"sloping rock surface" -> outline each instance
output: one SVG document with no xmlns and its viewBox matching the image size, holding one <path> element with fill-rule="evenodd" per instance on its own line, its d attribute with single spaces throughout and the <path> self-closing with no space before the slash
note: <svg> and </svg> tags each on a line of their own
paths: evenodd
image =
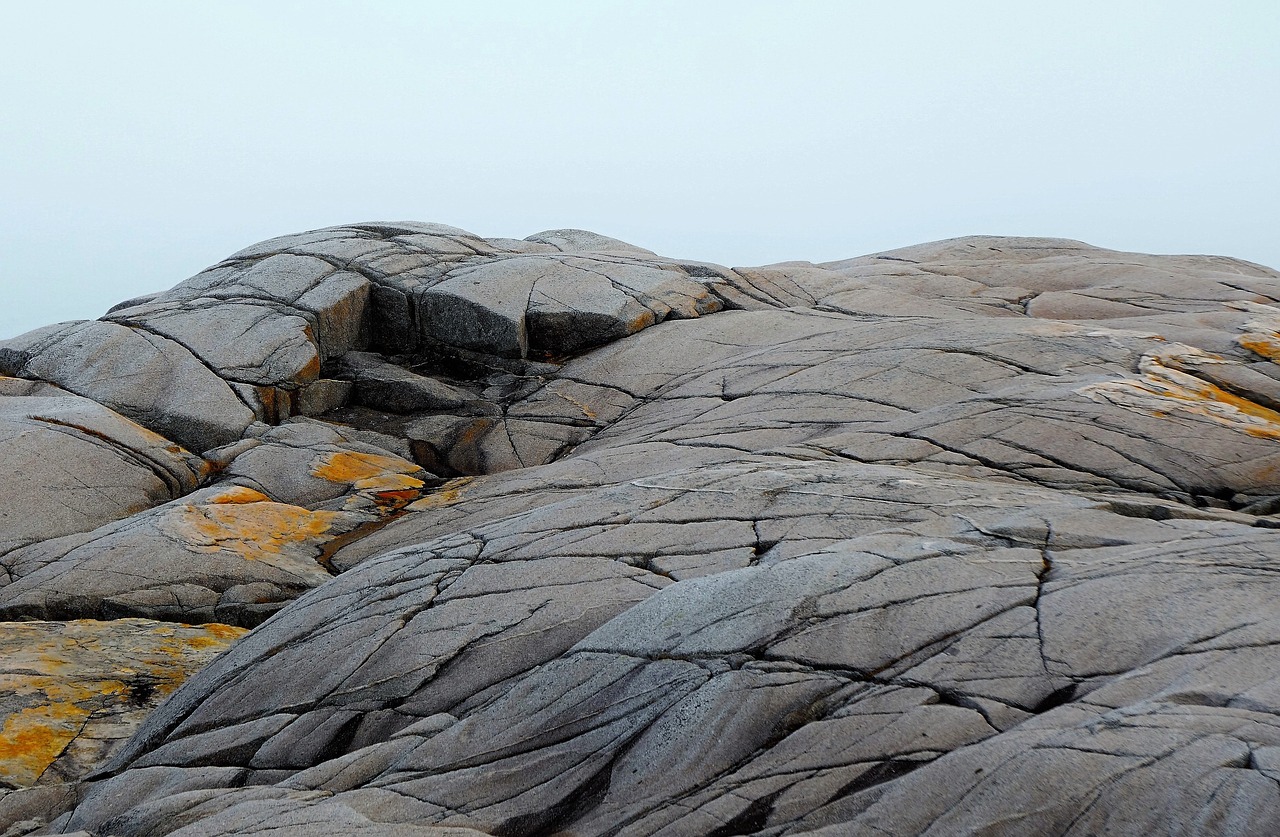
<svg viewBox="0 0 1280 837">
<path fill-rule="evenodd" d="M 170 290 L 121 304 L 100 321 L 56 325 L 0 343 L 0 486 L 0 619 L 28 656 L 91 631 L 108 663 L 59 650 L 57 679 L 38 663 L 9 665 L 0 722 L 48 746 L 0 745 L 0 834 L 227 835 L 912 835 L 1277 834 L 1280 820 L 1280 272 L 1226 257 L 1137 255 L 1059 239 L 968 237 L 830 263 L 738 268 L 668 258 L 592 232 L 556 229 L 515 242 L 434 224 L 373 222 L 304 233 L 255 244 Z M 155 666 L 157 641 L 194 643 L 204 631 L 220 638 L 216 660 L 184 650 L 157 682 L 187 681 L 154 710 L 163 686 L 123 711 L 134 680 L 98 668 Z"/>
</svg>

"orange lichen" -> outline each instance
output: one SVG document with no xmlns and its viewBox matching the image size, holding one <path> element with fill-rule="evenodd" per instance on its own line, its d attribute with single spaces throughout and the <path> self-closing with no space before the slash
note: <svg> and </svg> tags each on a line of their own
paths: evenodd
<svg viewBox="0 0 1280 837">
<path fill-rule="evenodd" d="M 348 451 L 339 451 L 322 454 L 313 463 L 310 469 L 311 475 L 333 482 L 354 484 L 362 480 L 381 477 L 391 474 L 410 474 L 419 470 L 418 466 L 398 457 Z"/>
<path fill-rule="evenodd" d="M 33 785 L 55 762 L 60 780 L 102 760 L 117 742 L 124 739 L 154 705 L 177 688 L 192 673 L 246 632 L 242 629 L 224 625 L 188 626 L 137 619 L 123 619 L 110 622 L 93 621 L 0 623 L 0 690 L 9 695 L 16 708 L 0 719 L 0 781 L 19 786 Z M 146 685 L 145 700 L 138 701 L 138 683 Z"/>
<path fill-rule="evenodd" d="M 310 470 L 313 475 L 333 482 L 350 484 L 357 494 L 348 500 L 345 508 L 356 509 L 371 502 L 379 510 L 398 509 L 420 496 L 424 483 L 412 474 L 421 471 L 417 465 L 398 457 L 348 451 L 338 451 L 321 455 L 314 461 Z"/>
<path fill-rule="evenodd" d="M 58 702 L 41 706 L 31 707 L 9 716 L 0 730 L 0 778 L 20 786 L 31 786 L 73 739 L 90 712 L 69 702 Z"/>
<path fill-rule="evenodd" d="M 1188 348 L 1185 359 L 1162 355 L 1145 355 L 1139 363 L 1142 378 L 1108 381 L 1083 387 L 1077 391 L 1096 400 L 1104 400 L 1122 407 L 1158 417 L 1167 417 L 1171 412 L 1209 420 L 1257 438 L 1280 440 L 1280 413 L 1224 390 L 1202 379 L 1171 367 L 1174 362 L 1186 369 L 1213 356 Z"/>
<path fill-rule="evenodd" d="M 1236 343 L 1247 350 L 1274 362 L 1280 363 L 1280 306 L 1264 304 L 1251 301 L 1234 300 L 1224 303 L 1226 307 L 1254 315 L 1255 318 L 1245 322 L 1242 327 L 1243 333 L 1236 338 Z"/>
<path fill-rule="evenodd" d="M 188 548 L 198 552 L 229 550 L 248 560 L 258 560 L 269 555 L 279 555 L 285 547 L 305 542 L 322 540 L 341 516 L 339 512 L 313 511 L 297 506 L 266 501 L 244 503 L 185 505 L 166 517 L 161 525 L 167 534 L 181 540 Z"/>
<path fill-rule="evenodd" d="M 228 642 L 238 639 L 248 632 L 248 629 L 236 626 L 218 623 L 208 623 L 198 627 L 213 637 Z"/>
<path fill-rule="evenodd" d="M 219 623 L 211 623 L 193 627 L 200 632 L 179 639 L 192 649 L 203 650 L 217 648 L 224 648 L 248 633 L 248 629 Z"/>
<path fill-rule="evenodd" d="M 645 310 L 634 317 L 626 324 L 627 334 L 633 334 L 651 326 L 657 322 L 657 317 L 652 310 Z"/>
<path fill-rule="evenodd" d="M 1280 363 L 1280 335 L 1255 332 L 1248 332 L 1238 336 L 1235 341 L 1244 348 L 1256 354 L 1275 362 Z"/>
<path fill-rule="evenodd" d="M 204 503 L 215 504 L 241 504 L 270 501 L 269 497 L 261 492 L 247 487 L 239 486 L 229 486 L 221 491 L 204 499 Z"/>
<path fill-rule="evenodd" d="M 359 491 L 398 491 L 419 490 L 425 485 L 420 479 L 403 474 L 385 474 L 356 481 L 352 486 Z"/>
<path fill-rule="evenodd" d="M 392 508 L 401 508 L 417 499 L 421 492 L 417 490 L 390 490 L 373 492 L 372 497 L 376 505 Z"/>
<path fill-rule="evenodd" d="M 409 511 L 417 511 L 452 506 L 462 501 L 465 488 L 475 481 L 475 477 L 468 476 L 454 479 L 445 483 L 437 490 L 408 506 Z"/>
</svg>

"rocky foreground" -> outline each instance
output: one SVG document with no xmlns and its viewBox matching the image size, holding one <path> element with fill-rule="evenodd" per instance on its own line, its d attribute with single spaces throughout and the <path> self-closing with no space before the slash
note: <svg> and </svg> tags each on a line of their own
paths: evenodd
<svg viewBox="0 0 1280 837">
<path fill-rule="evenodd" d="M 592 233 L 561 229 L 518 240 L 486 239 L 442 224 L 357 224 L 278 238 L 250 247 L 167 291 L 120 304 L 100 320 L 49 325 L 0 345 L 0 834 L 182 835 L 710 835 L 1270 835 L 1280 831 L 1280 272 L 1229 258 L 1124 254 L 1061 239 L 970 237 L 830 263 L 737 268 L 671 259 Z"/>
</svg>

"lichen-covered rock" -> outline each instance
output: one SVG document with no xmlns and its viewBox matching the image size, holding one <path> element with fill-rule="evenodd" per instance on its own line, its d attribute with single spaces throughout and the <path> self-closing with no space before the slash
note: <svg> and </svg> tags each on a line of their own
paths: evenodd
<svg viewBox="0 0 1280 837">
<path fill-rule="evenodd" d="M 230 489 L 205 489 L 144 514 L 82 534 L 18 549 L 4 558 L 11 580 L 0 589 L 0 619 L 108 618 L 131 616 L 200 622 L 221 621 L 253 625 L 298 593 L 327 581 L 330 575 L 318 560 L 324 543 L 338 533 L 353 529 L 361 522 L 356 516 L 335 512 L 315 511 L 273 502 L 259 492 L 239 487 Z"/>
<path fill-rule="evenodd" d="M 1062 239 L 968 237 L 830 263 L 737 268 L 669 259 L 593 232 L 555 229 L 518 241 L 410 222 L 349 225 L 274 239 L 246 249 L 173 289 L 118 307 L 105 322 L 50 327 L 0 345 L 0 408 L 3 449 L 41 484 L 0 475 L 21 509 L 75 482 L 120 487 L 100 504 L 68 491 L 69 511 L 40 528 L 30 514 L 0 515 L 0 618 L 146 618 L 234 624 L 254 629 L 194 675 L 109 754 L 69 737 L 87 755 L 57 781 L 0 797 L 16 834 L 45 821 L 51 833 L 181 835 L 352 833 L 420 835 L 906 835 L 1275 834 L 1280 822 L 1280 272 L 1228 258 L 1117 253 Z M 168 353 L 123 385 L 124 340 Z M 71 432 L 78 462 L 54 472 L 53 433 Z M 130 424 L 107 407 L 204 454 L 202 461 Z"/>
<path fill-rule="evenodd" d="M 0 622 L 0 788 L 16 788 L 63 783 L 79 779 L 99 764 L 130 735 L 146 715 L 188 677 L 245 633 L 244 629 L 218 624 L 188 626 L 137 619 L 121 619 L 112 621 Z"/>
</svg>

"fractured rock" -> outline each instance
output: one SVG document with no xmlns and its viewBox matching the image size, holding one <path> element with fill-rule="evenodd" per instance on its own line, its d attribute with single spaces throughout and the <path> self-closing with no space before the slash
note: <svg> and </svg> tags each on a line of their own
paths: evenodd
<svg viewBox="0 0 1280 837">
<path fill-rule="evenodd" d="M 171 340 L 111 322 L 88 321 L 49 326 L 0 343 L 0 374 L 40 379 L 97 402 L 196 452 L 238 439 L 255 417 L 235 392 L 183 346 Z"/>
<path fill-rule="evenodd" d="M 1280 831 L 1280 324 L 1280 272 L 1229 258 L 1118 253 L 1063 239 L 967 237 L 834 262 L 736 268 L 670 259 L 593 232 L 554 229 L 521 240 L 485 238 L 441 224 L 362 223 L 282 237 L 247 248 L 175 288 L 114 310 L 104 322 L 55 325 L 0 344 L 2 444 L 22 465 L 0 478 L 21 511 L 57 491 L 67 509 L 43 525 L 31 511 L 0 517 L 0 617 L 52 619 L 33 631 L 250 631 L 195 673 L 122 742 L 64 730 L 76 765 L 0 798 L 0 816 L 54 833 L 184 835 L 350 833 L 422 835 L 903 835 L 1267 834 Z M 71 676 L 98 682 L 88 663 L 71 662 Z"/>
<path fill-rule="evenodd" d="M 342 356 L 338 366 L 339 373 L 352 381 L 355 397 L 359 404 L 375 409 L 401 413 L 432 411 L 466 410 L 480 401 L 476 396 L 443 382 L 414 372 L 383 359 L 378 355 L 361 352 L 350 352 Z"/>
</svg>

